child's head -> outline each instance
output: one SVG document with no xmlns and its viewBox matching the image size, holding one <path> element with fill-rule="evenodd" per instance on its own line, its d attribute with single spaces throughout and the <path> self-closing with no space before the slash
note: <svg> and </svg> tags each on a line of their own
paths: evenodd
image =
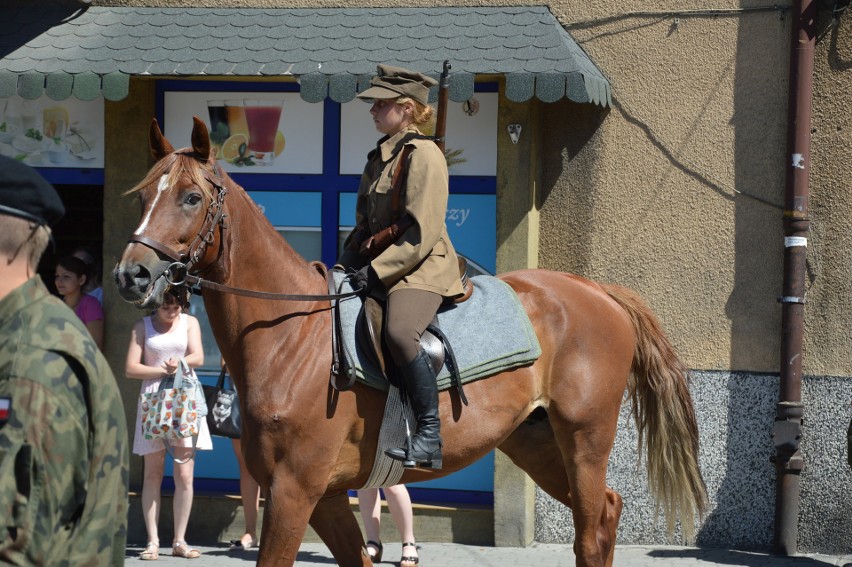
<svg viewBox="0 0 852 567">
<path fill-rule="evenodd" d="M 78 292 L 88 279 L 88 266 L 81 260 L 73 256 L 65 256 L 58 261 L 55 273 L 55 284 L 58 292 L 63 296 Z"/>
<path fill-rule="evenodd" d="M 71 255 L 81 260 L 86 264 L 87 268 L 88 285 L 84 287 L 91 288 L 98 287 L 101 267 L 96 250 L 93 246 L 84 245 L 76 248 Z"/>
<path fill-rule="evenodd" d="M 155 315 L 161 312 L 165 313 L 177 307 L 178 309 L 175 313 L 187 312 L 188 303 L 184 304 L 182 299 L 185 295 L 183 288 L 172 288 L 163 294 L 163 301 L 159 308 L 153 310 L 150 314 Z"/>
</svg>

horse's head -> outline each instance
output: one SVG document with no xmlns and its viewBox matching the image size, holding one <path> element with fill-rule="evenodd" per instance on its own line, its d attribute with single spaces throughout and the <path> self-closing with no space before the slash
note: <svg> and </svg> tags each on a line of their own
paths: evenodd
<svg viewBox="0 0 852 567">
<path fill-rule="evenodd" d="M 208 131 L 204 123 L 197 117 L 193 117 L 192 147 L 176 151 L 162 133 L 156 121 L 152 121 L 149 133 L 150 151 L 157 162 L 142 181 L 127 193 L 138 192 L 141 204 L 141 222 L 130 238 L 121 259 L 113 273 L 121 297 L 142 309 L 146 309 L 159 306 L 167 289 L 187 272 L 196 272 L 215 262 L 218 256 L 224 212 L 221 202 L 224 196 L 223 177 L 212 155 Z"/>
</svg>

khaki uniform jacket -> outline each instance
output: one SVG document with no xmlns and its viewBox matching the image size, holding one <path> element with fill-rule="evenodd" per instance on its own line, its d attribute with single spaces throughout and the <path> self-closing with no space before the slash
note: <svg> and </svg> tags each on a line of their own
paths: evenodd
<svg viewBox="0 0 852 567">
<path fill-rule="evenodd" d="M 359 186 L 356 205 L 356 224 L 366 223 L 374 235 L 392 224 L 392 197 L 390 193 L 393 175 L 405 144 L 414 147 L 409 156 L 407 179 L 402 187 L 401 216 L 408 212 L 416 221 L 399 240 L 373 260 L 371 265 L 389 293 L 402 289 L 418 289 L 433 292 L 449 299 L 464 294 L 459 275 L 458 257 L 448 235 L 445 222 L 448 198 L 448 174 L 445 157 L 433 141 L 421 138 L 418 130 L 412 127 L 378 141 L 377 148 L 368 154 L 368 160 Z M 356 252 L 346 251 L 338 263 L 345 268 L 357 268 L 363 266 L 366 260 Z"/>
<path fill-rule="evenodd" d="M 3 409 L 0 421 L 0 565 L 111 566 L 124 564 L 127 528 L 128 496 L 128 435 L 123 403 L 113 373 L 80 320 L 62 301 L 50 295 L 38 275 L 0 300 L 0 403 Z"/>
</svg>

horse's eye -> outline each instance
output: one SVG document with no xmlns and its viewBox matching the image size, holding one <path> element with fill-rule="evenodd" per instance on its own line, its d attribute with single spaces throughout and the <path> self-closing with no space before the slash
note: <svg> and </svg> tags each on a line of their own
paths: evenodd
<svg viewBox="0 0 852 567">
<path fill-rule="evenodd" d="M 202 199 L 201 195 L 197 193 L 190 193 L 185 199 L 185 203 L 188 205 L 193 206 L 199 203 Z"/>
</svg>

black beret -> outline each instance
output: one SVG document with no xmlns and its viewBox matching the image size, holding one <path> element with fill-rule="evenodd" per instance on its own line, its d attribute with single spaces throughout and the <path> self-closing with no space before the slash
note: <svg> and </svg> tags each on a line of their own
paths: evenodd
<svg viewBox="0 0 852 567">
<path fill-rule="evenodd" d="M 382 64 L 377 67 L 377 74 L 370 82 L 371 87 L 356 96 L 362 99 L 394 99 L 404 95 L 424 105 L 428 105 L 429 89 L 439 84 L 436 80 L 426 75 L 406 69 Z"/>
<path fill-rule="evenodd" d="M 65 208 L 58 194 L 52 185 L 40 175 L 37 171 L 21 162 L 4 156 L 0 156 L 0 214 L 15 216 L 34 222 L 40 225 L 46 224 L 52 226 L 56 225 L 64 216 Z"/>
</svg>

